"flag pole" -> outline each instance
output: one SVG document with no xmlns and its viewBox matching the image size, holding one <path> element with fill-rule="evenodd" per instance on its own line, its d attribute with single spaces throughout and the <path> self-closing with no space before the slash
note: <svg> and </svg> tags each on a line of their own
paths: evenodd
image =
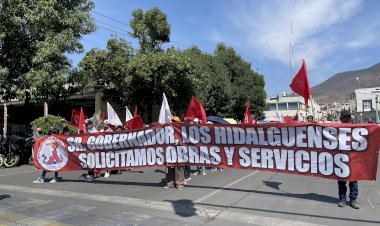
<svg viewBox="0 0 380 226">
<path fill-rule="evenodd" d="M 312 113 L 314 121 L 316 121 L 315 113 L 313 103 L 312 95 L 310 95 L 310 104 L 312 109 Z"/>
</svg>

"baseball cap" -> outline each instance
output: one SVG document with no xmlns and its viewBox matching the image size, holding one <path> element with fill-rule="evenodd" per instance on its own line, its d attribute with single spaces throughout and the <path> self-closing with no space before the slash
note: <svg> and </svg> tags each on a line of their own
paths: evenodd
<svg viewBox="0 0 380 226">
<path fill-rule="evenodd" d="M 193 122 L 198 123 L 199 121 L 199 119 L 198 118 L 194 118 L 193 121 Z"/>
<path fill-rule="evenodd" d="M 105 121 L 104 119 L 104 124 L 109 125 L 110 125 L 110 122 L 106 119 Z"/>
</svg>

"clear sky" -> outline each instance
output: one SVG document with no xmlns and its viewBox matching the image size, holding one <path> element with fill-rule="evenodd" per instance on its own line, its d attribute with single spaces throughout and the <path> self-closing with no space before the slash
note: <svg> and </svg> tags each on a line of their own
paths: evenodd
<svg viewBox="0 0 380 226">
<path fill-rule="evenodd" d="M 175 46 L 182 49 L 195 45 L 205 52 L 212 53 L 219 41 L 233 48 L 247 61 L 251 63 L 253 69 L 264 75 L 266 84 L 265 88 L 269 97 L 284 91 L 290 92 L 289 85 L 291 81 L 289 45 L 291 41 L 291 21 L 293 25 L 293 37 L 295 68 L 295 74 L 299 70 L 303 57 L 306 61 L 309 75 L 310 86 L 315 86 L 337 73 L 345 71 L 363 69 L 380 62 L 380 1 L 376 0 L 242 0 L 235 1 L 225 0 L 95 0 L 95 8 L 92 13 L 98 27 L 97 31 L 84 37 L 82 41 L 86 52 L 95 47 L 105 49 L 107 40 L 114 34 L 127 40 L 137 47 L 137 42 L 128 36 L 131 14 L 134 9 L 140 8 L 145 11 L 153 7 L 157 7 L 167 15 L 168 21 L 171 26 L 171 43 L 164 46 Z M 69 55 L 75 66 L 84 55 Z"/>
</svg>

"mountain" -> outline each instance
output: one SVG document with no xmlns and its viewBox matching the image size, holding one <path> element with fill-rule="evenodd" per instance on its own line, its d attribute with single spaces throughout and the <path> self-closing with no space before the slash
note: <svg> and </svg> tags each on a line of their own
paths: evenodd
<svg viewBox="0 0 380 226">
<path fill-rule="evenodd" d="M 332 104 L 330 103 L 345 101 L 350 99 L 352 94 L 357 87 L 363 88 L 380 87 L 380 62 L 366 69 L 351 71 L 343 72 L 336 74 L 327 80 L 322 83 L 311 88 L 312 95 L 314 99 L 318 100 L 322 104 Z M 355 78 L 359 77 L 359 81 Z"/>
</svg>

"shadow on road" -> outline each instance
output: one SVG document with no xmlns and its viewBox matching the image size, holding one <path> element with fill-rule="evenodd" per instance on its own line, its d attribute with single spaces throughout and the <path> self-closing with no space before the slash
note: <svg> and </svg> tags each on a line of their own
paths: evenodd
<svg viewBox="0 0 380 226">
<path fill-rule="evenodd" d="M 301 199 L 310 200 L 328 203 L 332 203 L 336 204 L 338 200 L 334 197 L 313 193 L 308 193 L 300 194 L 280 192 L 272 192 L 264 191 L 252 190 L 233 188 L 227 188 L 208 186 L 186 185 L 187 188 L 200 188 L 224 190 L 229 191 L 248 192 L 252 193 L 270 195 L 284 197 L 298 198 Z M 92 183 L 97 184 L 109 184 L 120 185 L 141 186 L 162 187 L 166 184 L 164 179 L 157 183 L 143 182 L 121 181 L 117 181 L 117 175 L 114 180 L 105 179 L 104 181 L 102 177 L 97 179 Z M 281 183 L 275 184 L 278 182 L 267 183 L 267 186 L 272 187 L 278 190 L 278 185 Z M 62 179 L 61 183 L 64 182 L 74 182 L 87 183 L 82 180 L 70 180 Z"/>
<path fill-rule="evenodd" d="M 262 182 L 266 185 L 265 186 L 278 190 L 280 190 L 279 187 L 279 185 L 283 184 L 282 183 L 270 181 L 264 181 Z"/>
<path fill-rule="evenodd" d="M 206 206 L 217 207 L 227 208 L 236 209 L 240 209 L 254 211 L 270 213 L 286 214 L 287 215 L 294 216 L 292 215 L 311 217 L 326 219 L 330 219 L 343 221 L 354 222 L 369 223 L 373 223 L 379 225 L 380 221 L 369 220 L 355 219 L 356 218 L 336 217 L 323 215 L 309 214 L 299 213 L 293 212 L 279 211 L 266 209 L 252 208 L 236 206 L 229 206 L 213 204 L 201 203 L 196 203 L 198 204 Z M 344 222 L 339 224 L 344 225 Z"/>
<path fill-rule="evenodd" d="M 0 200 L 8 198 L 12 197 L 10 195 L 2 194 L 0 194 Z"/>
<path fill-rule="evenodd" d="M 175 201 L 167 200 L 163 200 L 166 201 L 171 202 L 175 211 L 175 215 L 176 214 L 182 217 L 190 217 L 196 215 L 196 209 L 192 200 L 182 199 L 180 200 Z"/>
</svg>

